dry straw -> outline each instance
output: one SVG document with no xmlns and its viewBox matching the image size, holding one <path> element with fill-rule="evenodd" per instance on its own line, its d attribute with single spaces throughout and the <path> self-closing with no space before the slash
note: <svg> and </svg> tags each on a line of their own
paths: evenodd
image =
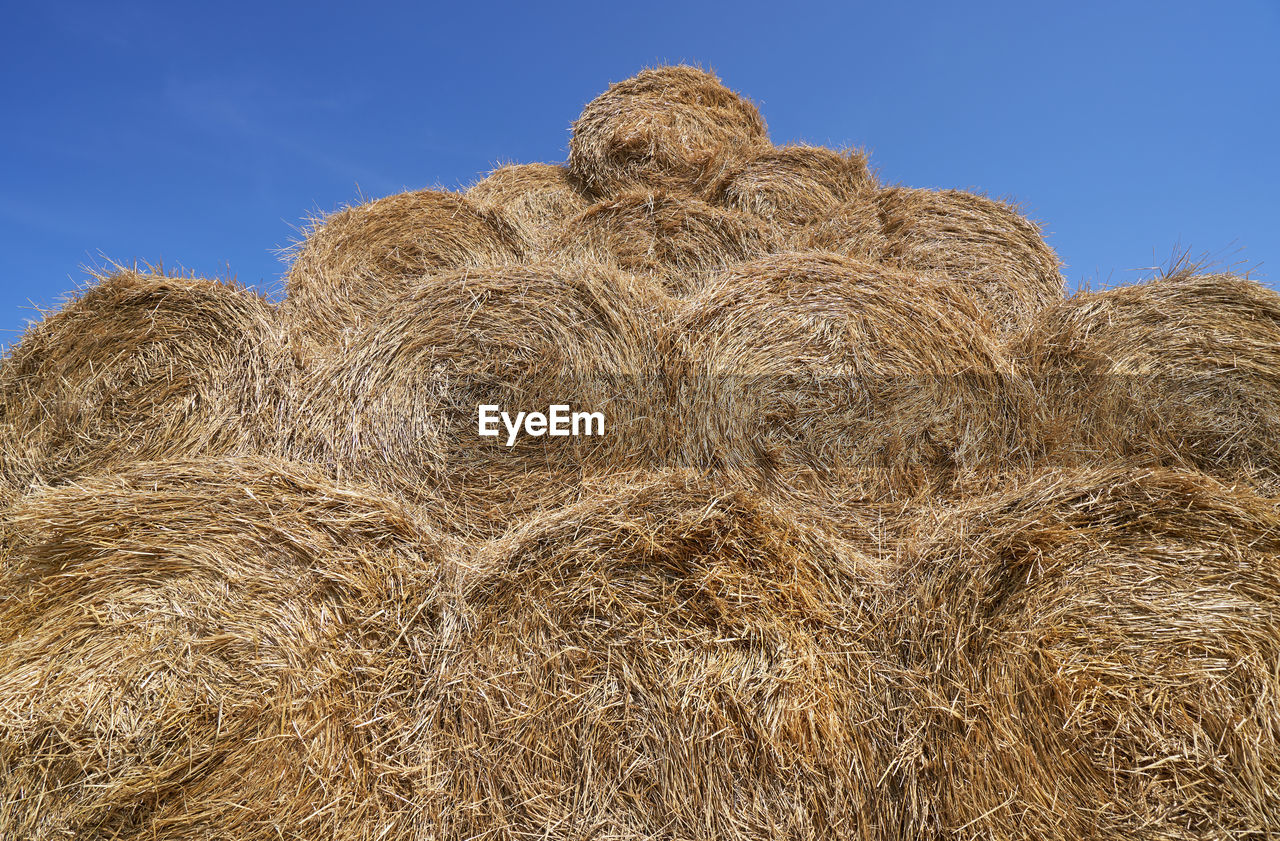
<svg viewBox="0 0 1280 841">
<path fill-rule="evenodd" d="M 652 68 L 614 85 L 587 105 L 573 126 L 568 167 L 590 191 L 603 197 L 634 189 L 666 189 L 676 191 L 699 191 L 708 187 L 728 160 L 768 147 L 766 126 L 755 106 L 724 86 L 713 74 L 688 66 Z"/>
<path fill-rule="evenodd" d="M 565 259 L 609 263 L 631 273 L 656 279 L 672 295 L 688 294 L 700 287 L 708 277 L 728 265 L 776 251 L 781 245 L 780 232 L 772 225 L 744 212 L 716 207 L 695 198 L 662 192 L 631 192 L 595 204 L 567 222 L 551 250 Z"/>
<path fill-rule="evenodd" d="M 1186 466 L 1208 471 L 1228 481 L 1246 481 L 1280 493 L 1280 295 L 1255 282 L 1226 275 L 1195 276 L 1190 272 L 1180 272 L 1150 283 L 1076 295 L 1041 312 L 1012 346 L 1043 394 L 1039 436 L 1048 456 L 1057 461 L 1125 460 L 1128 464 Z"/>
<path fill-rule="evenodd" d="M 903 725 L 903 792 L 912 807 L 912 837 L 948 839 L 1030 839 L 1141 838 L 1180 839 L 1269 837 L 1280 823 L 1280 602 L 1280 521 L 1273 506 L 1193 472 L 1112 470 L 1050 471 L 1029 484 L 986 498 L 969 499 L 922 528 L 904 582 L 905 659 L 917 678 L 904 697 L 912 712 Z"/>
<path fill-rule="evenodd" d="M 310 428 L 309 456 L 345 473 L 366 477 L 406 498 L 432 506 L 444 505 L 459 529 L 490 532 L 507 528 L 512 517 L 580 494 L 584 477 L 646 464 L 666 433 L 657 412 L 654 352 L 655 326 L 665 320 L 665 298 L 655 288 L 606 267 L 547 263 L 460 271 L 427 278 L 387 307 L 385 315 L 316 369 L 300 411 L 300 424 Z M 521 437 L 509 448 L 505 430 L 493 438 L 478 437 L 478 407 L 485 403 L 509 412 L 546 410 L 552 403 L 605 415 L 605 435 L 572 437 Z"/>
<path fill-rule="evenodd" d="M 821 147 L 787 146 L 763 151 L 725 174 L 711 189 L 711 200 L 715 203 L 754 214 L 783 228 L 803 242 L 806 230 L 830 218 L 834 209 L 853 202 L 874 206 L 873 197 L 877 185 L 867 166 L 865 154 L 859 151 L 843 153 Z"/>
<path fill-rule="evenodd" d="M 333 344 L 364 319 L 377 312 L 381 305 L 424 275 L 444 270 L 518 261 L 526 247 L 518 230 L 501 212 L 450 192 L 422 190 L 394 195 L 316 219 L 296 250 L 288 275 L 284 314 L 305 349 Z"/>
<path fill-rule="evenodd" d="M 473 839 L 927 840 L 1272 838 L 1280 829 L 1280 513 L 1242 484 L 1280 495 L 1280 296 L 1244 279 L 1179 271 L 1155 283 L 1062 299 L 1058 259 L 1012 206 L 964 192 L 877 188 L 860 153 L 770 145 L 757 109 L 700 69 L 647 69 L 589 103 L 575 126 L 567 165 L 504 166 L 463 195 L 425 190 L 382 199 L 319 219 L 296 251 L 281 312 L 236 285 L 122 269 L 31 328 L 0 368 L 0 838 L 198 841 Z M 605 415 L 603 435 L 480 437 L 481 404 L 516 414 L 560 405 Z"/>
<path fill-rule="evenodd" d="M 282 336 L 272 307 L 252 291 L 227 283 L 123 269 L 98 278 L 97 283 L 30 328 L 0 365 L 0 452 L 11 487 L 23 487 L 33 478 L 56 482 L 141 459 L 173 458 L 251 452 L 270 447 L 278 435 L 290 377 Z"/>
<path fill-rule="evenodd" d="M 859 197 L 827 211 L 824 218 L 811 227 L 800 229 L 792 237 L 802 250 L 827 251 L 857 259 L 876 262 L 884 261 L 887 248 L 887 240 L 884 231 L 875 194 Z"/>
<path fill-rule="evenodd" d="M 669 356 L 672 405 L 681 407 L 683 459 L 691 466 L 751 477 L 757 484 L 844 498 L 852 493 L 903 498 L 928 490 L 943 490 L 973 474 L 1021 456 L 1015 445 L 1017 427 L 1027 400 L 986 320 L 964 293 L 950 283 L 830 254 L 783 254 L 740 265 L 683 305 L 670 331 L 680 351 Z"/>
<path fill-rule="evenodd" d="M 506 165 L 497 169 L 468 189 L 464 196 L 478 204 L 495 208 L 517 227 L 534 253 L 545 253 L 549 238 L 571 218 L 587 207 L 590 202 L 575 179 L 564 166 L 535 163 Z"/>
<path fill-rule="evenodd" d="M 951 280 L 975 298 L 1002 331 L 1008 331 L 1025 324 L 1036 311 L 1062 298 L 1063 284 L 1056 255 L 1044 241 L 1039 228 L 1009 204 L 958 190 L 936 191 L 898 187 L 882 190 L 877 196 L 883 231 L 887 239 L 884 259 L 911 270 L 933 273 Z"/>
<path fill-rule="evenodd" d="M 726 841 L 898 837 L 897 804 L 884 779 L 894 734 L 878 626 L 879 607 L 887 589 L 881 564 L 820 530 L 798 525 L 796 513 L 695 476 L 672 474 L 638 482 L 531 522 L 478 552 L 476 581 L 467 591 L 470 629 L 436 713 L 441 742 L 434 764 L 444 775 L 440 808 L 430 819 L 440 838 L 714 838 Z"/>
<path fill-rule="evenodd" d="M 259 460 L 199 461 L 136 464 L 68 487 L 33 491 L 10 513 L 18 536 L 0 573 L 6 597 L 0 607 L 0 835 L 6 839 L 161 838 L 167 841 L 412 837 L 404 798 L 425 781 L 398 759 L 400 726 L 429 696 L 437 651 L 447 646 L 455 579 L 448 545 L 409 518 L 398 505 L 316 475 L 313 469 Z"/>
</svg>

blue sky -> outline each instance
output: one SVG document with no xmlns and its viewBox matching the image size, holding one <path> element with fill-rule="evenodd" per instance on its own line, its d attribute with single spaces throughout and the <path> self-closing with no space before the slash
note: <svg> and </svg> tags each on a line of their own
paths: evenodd
<svg viewBox="0 0 1280 841">
<path fill-rule="evenodd" d="M 884 180 L 917 186 L 974 187 L 1019 200 L 1044 225 L 1072 283 L 1111 284 L 1136 280 L 1181 248 L 1241 265 L 1269 284 L 1280 279 L 1280 0 L 1206 2 L 968 2 L 702 5 L 686 3 L 338 4 L 274 2 L 205 4 L 52 2 L 6 5 L 0 52 L 5 129 L 0 135 L 0 345 L 15 341 L 25 321 L 86 279 L 83 267 L 107 259 L 160 261 L 208 275 L 232 274 L 273 294 L 280 289 L 280 256 L 306 214 L 409 188 L 466 185 L 500 162 L 564 159 L 571 120 L 607 84 L 654 63 L 686 61 L 707 65 L 761 106 L 774 140 L 865 146 Z"/>
</svg>

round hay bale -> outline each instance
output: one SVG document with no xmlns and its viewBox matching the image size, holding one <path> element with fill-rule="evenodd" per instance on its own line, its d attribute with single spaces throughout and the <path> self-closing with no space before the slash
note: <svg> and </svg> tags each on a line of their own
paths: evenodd
<svg viewBox="0 0 1280 841">
<path fill-rule="evenodd" d="M 283 336 L 272 305 L 253 292 L 230 283 L 125 270 L 107 276 L 29 329 L 0 365 L 0 441 L 7 473 L 23 461 L 30 470 L 10 479 L 21 488 L 35 476 L 54 483 L 135 460 L 209 456 L 270 450 L 279 438 L 283 404 L 289 389 L 290 372 Z"/>
<path fill-rule="evenodd" d="M 588 189 L 602 198 L 633 189 L 664 189 L 699 192 L 710 184 L 725 161 L 769 146 L 765 123 L 755 106 L 724 86 L 715 75 L 686 65 L 647 69 L 627 80 L 611 85 L 608 90 L 587 104 L 573 127 L 569 148 L 568 168 Z"/>
<path fill-rule="evenodd" d="M 1026 398 L 993 332 L 970 298 L 950 283 L 830 254 L 780 254 L 737 266 L 682 306 L 669 331 L 681 350 L 672 357 L 673 405 L 681 407 L 683 464 L 751 478 L 755 484 L 840 499 L 865 493 L 896 498 L 944 488 L 1017 457 L 1015 443 Z"/>
<path fill-rule="evenodd" d="M 801 229 L 794 233 L 792 239 L 799 244 L 799 250 L 827 251 L 844 256 L 871 262 L 884 262 L 887 243 L 882 227 L 878 206 L 873 193 L 848 202 L 827 213 L 824 219 L 811 227 Z"/>
<path fill-rule="evenodd" d="M 419 189 L 344 209 L 314 221 L 304 240 L 297 245 L 286 280 L 287 297 L 281 308 L 289 325 L 305 346 L 336 344 L 345 333 L 376 311 L 389 299 L 424 276 L 445 270 L 512 262 L 521 259 L 526 245 L 515 226 L 499 211 L 453 193 Z"/>
<path fill-rule="evenodd" d="M 835 208 L 857 200 L 871 201 L 877 185 L 867 166 L 865 154 L 860 151 L 844 153 L 821 147 L 787 146 L 765 150 L 732 169 L 713 186 L 710 193 L 712 202 L 754 214 L 791 231 L 810 227 L 827 218 Z"/>
<path fill-rule="evenodd" d="M 1184 273 L 1145 284 L 1075 295 L 1041 312 L 1012 346 L 1041 393 L 1040 437 L 1050 458 L 1064 462 L 1114 459 L 1137 465 L 1188 466 L 1208 471 L 1230 482 L 1243 481 L 1280 494 L 1280 294 L 1253 281 L 1227 275 L 1192 276 Z"/>
<path fill-rule="evenodd" d="M 403 803 L 422 776 L 399 762 L 395 734 L 433 692 L 436 652 L 447 645 L 453 549 L 391 502 L 332 482 L 296 465 L 244 459 L 149 463 L 67 487 L 34 491 L 9 513 L 19 534 L 0 576 L 6 595 L 0 608 L 0 831 L 3 838 L 232 838 L 242 841 L 275 839 L 405 837 L 416 816 Z"/>
<path fill-rule="evenodd" d="M 415 503 L 449 508 L 451 522 L 462 531 L 504 531 L 511 518 L 582 493 L 584 478 L 649 463 L 651 445 L 663 440 L 652 322 L 665 319 L 665 298 L 651 286 L 603 266 L 542 263 L 440 274 L 409 290 L 337 354 L 316 369 L 299 416 L 315 439 L 302 449 L 313 459 L 367 479 Z M 603 435 L 594 422 L 579 426 L 580 436 L 519 435 L 510 447 L 504 423 L 496 422 L 496 437 L 479 436 L 479 406 L 495 405 L 515 419 L 518 412 L 547 412 L 552 405 L 569 406 L 572 412 L 604 413 Z"/>
<path fill-rule="evenodd" d="M 880 563 L 752 495 L 678 473 L 649 478 L 540 519 L 478 552 L 476 577 L 466 592 L 470 630 L 439 707 L 439 742 L 431 752 L 445 779 L 430 821 L 442 837 L 669 838 L 898 838 L 897 800 L 883 783 L 894 737 L 877 614 L 885 587 Z"/>
<path fill-rule="evenodd" d="M 634 192 L 594 204 L 566 223 L 551 249 L 563 259 L 608 263 L 633 274 L 654 278 L 674 295 L 686 294 L 699 288 L 709 276 L 729 265 L 774 252 L 781 247 L 780 232 L 756 217 L 736 210 L 718 208 L 694 198 L 659 192 Z"/>
<path fill-rule="evenodd" d="M 481 205 L 495 208 L 516 226 L 533 252 L 545 251 L 549 239 L 571 218 L 587 207 L 590 202 L 566 167 L 552 164 L 534 163 L 503 166 L 469 188 L 464 196 Z"/>
<path fill-rule="evenodd" d="M 877 196 L 883 232 L 886 237 L 885 259 L 910 270 L 939 274 L 963 288 L 991 315 L 998 328 L 1006 332 L 1025 324 L 1036 311 L 1063 298 L 1063 284 L 1058 257 L 1044 241 L 1040 229 L 1009 204 L 959 190 L 938 191 L 896 187 L 881 190 Z"/>
<path fill-rule="evenodd" d="M 903 790 L 918 806 L 915 838 L 1146 838 L 1179 839 L 1264 837 L 1280 824 L 1275 784 L 1280 778 L 1280 592 L 1280 522 L 1274 506 L 1194 472 L 1118 470 L 1050 471 L 1029 484 L 986 498 L 970 499 L 922 530 L 909 561 L 905 648 L 918 680 L 904 695 L 912 708 L 902 732 L 917 735 L 903 744 Z"/>
</svg>

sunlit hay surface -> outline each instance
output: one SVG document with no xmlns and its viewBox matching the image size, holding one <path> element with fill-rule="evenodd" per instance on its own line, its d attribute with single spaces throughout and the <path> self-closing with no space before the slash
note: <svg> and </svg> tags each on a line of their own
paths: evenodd
<svg viewBox="0 0 1280 841">
<path fill-rule="evenodd" d="M 1035 312 L 1063 298 L 1063 281 L 1057 256 L 1044 241 L 1039 228 L 1009 204 L 955 189 L 940 191 L 895 187 L 882 190 L 877 196 L 883 231 L 886 237 L 885 260 L 910 270 L 934 273 L 951 280 L 973 297 L 1005 333 L 1027 323 Z"/>
<path fill-rule="evenodd" d="M 1194 472 L 1118 470 L 1049 471 L 1030 483 L 987 498 L 971 498 L 923 525 L 905 579 L 905 651 L 918 681 L 907 696 L 915 714 L 904 724 L 905 790 L 918 806 L 914 837 L 951 839 L 1266 838 L 1280 821 L 1280 530 L 1276 508 Z"/>
<path fill-rule="evenodd" d="M 590 202 L 577 181 L 564 166 L 535 163 L 505 165 L 467 189 L 465 196 L 481 205 L 496 208 L 518 229 L 532 254 L 539 257 L 546 256 L 550 240 L 567 221 L 586 208 Z"/>
<path fill-rule="evenodd" d="M 280 307 L 233 285 L 118 271 L 30 330 L 0 369 L 0 839 L 163 841 L 531 841 L 1178 839 L 1280 838 L 1280 512 L 1279 296 L 1243 279 L 1179 269 L 1147 286 L 1063 298 L 1059 263 L 1036 227 L 1011 205 L 963 192 L 878 187 L 861 153 L 771 144 L 756 108 L 700 69 L 650 69 L 591 100 L 575 125 L 567 164 L 504 166 L 463 194 L 426 190 L 388 197 L 316 220 L 296 250 Z M 604 435 L 480 437 L 479 406 L 538 413 L 558 404 L 605 415 Z"/>
<path fill-rule="evenodd" d="M 31 326 L 0 364 L 0 472 L 12 490 L 21 490 L 33 479 L 58 483 L 84 473 L 124 467 L 134 460 L 222 455 L 266 450 L 280 434 L 281 417 L 291 377 L 282 334 L 272 307 L 257 294 L 230 283 L 125 270 L 98 278 L 96 284 Z"/>
<path fill-rule="evenodd" d="M 685 295 L 699 288 L 710 276 L 726 266 L 777 251 L 782 245 L 781 232 L 769 223 L 744 212 L 716 207 L 691 197 L 661 192 L 634 192 L 596 203 L 568 221 L 554 243 L 551 251 L 567 259 L 608 263 L 628 272 L 657 280 L 671 295 Z"/>
<path fill-rule="evenodd" d="M 793 233 L 791 238 L 800 250 L 827 251 L 865 261 L 880 262 L 884 261 L 888 245 L 879 212 L 878 202 L 874 194 L 864 194 L 823 213 L 822 219 L 812 226 L 800 229 Z"/>
<path fill-rule="evenodd" d="M 715 203 L 754 214 L 783 228 L 795 236 L 827 219 L 833 209 L 858 200 L 871 201 L 878 184 L 868 170 L 865 154 L 857 151 L 843 153 L 821 147 L 786 146 L 764 150 L 727 172 L 711 189 L 711 200 Z"/>
<path fill-rule="evenodd" d="M 666 319 L 669 304 L 659 289 L 610 268 L 588 264 L 546 263 L 452 272 L 425 279 L 389 305 L 367 329 L 316 370 L 299 412 L 311 458 L 334 465 L 342 474 L 364 477 L 409 500 L 453 509 L 450 518 L 460 530 L 502 531 L 517 517 L 578 494 L 585 477 L 649 464 L 666 436 L 654 381 L 656 326 Z M 514 416 L 519 411 L 546 411 L 552 403 L 605 414 L 604 436 L 521 437 L 509 448 L 504 425 L 496 438 L 478 436 L 478 405 L 497 405 Z"/>
<path fill-rule="evenodd" d="M 470 629 L 440 709 L 441 766 L 449 769 L 438 825 L 442 837 L 806 839 L 898 837 L 897 807 L 884 779 L 894 735 L 878 625 L 879 603 L 888 589 L 882 564 L 843 542 L 798 522 L 795 513 L 695 475 L 675 473 L 644 480 L 529 522 L 479 551 L 476 580 L 467 593 Z"/>
<path fill-rule="evenodd" d="M 1062 462 L 1120 460 L 1137 465 L 1167 465 L 1199 468 L 1230 482 L 1249 482 L 1271 493 L 1280 493 L 1280 294 L 1251 281 L 1231 276 L 1181 273 L 1145 284 L 1076 295 L 1041 312 L 1013 347 L 1042 393 L 1039 436 L 1049 458 Z"/>
<path fill-rule="evenodd" d="M 448 631 L 443 618 L 455 584 L 448 546 L 393 503 L 318 476 L 313 469 L 268 460 L 209 460 L 142 463 L 65 487 L 33 490 L 9 514 L 17 535 L 0 570 L 5 599 L 0 607 L 0 837 L 30 839 L 128 837 L 269 839 L 401 837 L 403 797 L 424 782 L 396 756 L 405 747 L 387 740 L 430 685 L 433 657 Z"/>
<path fill-rule="evenodd" d="M 515 225 L 498 210 L 453 193 L 433 190 L 422 190 L 394 195 L 345 209 L 314 220 L 303 241 L 297 245 L 286 281 L 287 297 L 283 305 L 287 319 L 305 348 L 336 344 L 344 334 L 421 277 L 444 270 L 516 262 L 522 257 L 526 245 Z"/>
<path fill-rule="evenodd" d="M 769 147 L 765 123 L 755 106 L 724 86 L 715 75 L 687 65 L 646 69 L 630 79 L 611 85 L 608 90 L 587 104 L 574 125 L 569 147 L 568 167 L 590 191 L 603 198 L 628 190 L 664 189 L 696 193 L 709 187 L 727 161 Z"/>
<path fill-rule="evenodd" d="M 748 477 L 761 486 L 808 493 L 902 497 L 950 488 L 968 476 L 1018 458 L 1016 431 L 1028 399 L 987 322 L 969 298 L 947 282 L 834 255 L 797 253 L 772 256 L 736 267 L 681 307 L 670 331 L 679 353 L 669 355 L 674 405 L 682 406 L 682 458 L 689 466 Z"/>
</svg>

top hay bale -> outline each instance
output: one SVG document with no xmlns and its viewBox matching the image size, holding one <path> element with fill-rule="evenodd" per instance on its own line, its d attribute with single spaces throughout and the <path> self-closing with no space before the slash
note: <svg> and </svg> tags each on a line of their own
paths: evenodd
<svg viewBox="0 0 1280 841">
<path fill-rule="evenodd" d="M 974 497 L 927 521 L 906 554 L 903 659 L 917 681 L 904 687 L 909 716 L 902 723 L 902 798 L 915 805 L 911 837 L 946 839 L 1182 839 L 1267 837 L 1280 823 L 1280 727 L 1280 522 L 1274 505 L 1195 473 L 1119 469 L 1054 471 L 990 497 Z"/>
<path fill-rule="evenodd" d="M 937 191 L 898 187 L 882 189 L 876 197 L 885 241 L 884 259 L 910 270 L 941 275 L 963 288 L 988 312 L 999 329 L 1006 333 L 1026 324 L 1035 312 L 1063 298 L 1063 285 L 1058 258 L 1044 240 L 1038 227 L 1009 204 L 958 190 Z"/>
<path fill-rule="evenodd" d="M 423 276 L 440 271 L 513 262 L 522 258 L 526 246 L 519 232 L 499 210 L 479 204 L 463 196 L 435 190 L 422 190 L 394 195 L 340 211 L 315 221 L 304 241 L 299 244 L 287 276 L 287 297 L 281 309 L 292 331 L 307 346 L 333 344 L 392 297 Z"/>
<path fill-rule="evenodd" d="M 707 188 L 727 160 L 768 146 L 766 126 L 756 107 L 723 85 L 715 75 L 687 65 L 649 69 L 614 85 L 587 105 L 573 127 L 568 164 L 570 171 L 592 192 L 604 198 L 629 189 L 665 189 L 680 192 L 697 192 Z"/>
<path fill-rule="evenodd" d="M 832 499 L 868 494 L 906 498 L 925 491 L 942 489 L 1015 457 L 1018 425 L 1028 400 L 989 324 L 968 296 L 949 282 L 829 254 L 787 253 L 740 264 L 681 305 L 670 331 L 676 350 L 667 354 L 672 404 L 680 407 L 682 464 L 748 478 L 755 484 Z"/>
<path fill-rule="evenodd" d="M 10 513 L 16 536 L 0 575 L 0 836 L 9 839 L 109 838 L 350 839 L 407 837 L 418 815 L 404 800 L 422 778 L 399 762 L 396 729 L 419 711 L 418 697 L 432 697 L 436 653 L 447 646 L 453 548 L 395 504 L 359 488 L 336 485 L 310 468 L 260 458 L 143 463 L 60 488 L 35 488 Z"/>
<path fill-rule="evenodd" d="M 1246 279 L 1224 275 L 1194 276 L 1185 272 L 1144 284 L 1075 295 L 1041 312 L 1011 347 L 1042 394 L 1038 435 L 1049 458 L 1064 462 L 1122 460 L 1130 464 L 1184 466 L 1207 471 L 1229 482 L 1249 482 L 1272 493 L 1280 493 L 1280 294 Z"/>
<path fill-rule="evenodd" d="M 480 550 L 466 598 L 469 632 L 440 703 L 438 740 L 423 758 L 441 771 L 440 807 L 428 819 L 441 838 L 668 838 L 752 841 L 834 838 L 890 839 L 900 837 L 895 793 L 884 784 L 894 736 L 878 611 L 888 591 L 881 563 L 817 528 L 801 525 L 795 512 L 695 475 L 674 472 L 623 485 L 535 521 Z"/>
<path fill-rule="evenodd" d="M 7 474 L 25 463 L 24 476 L 9 478 L 20 488 L 35 476 L 51 483 L 140 460 L 247 453 L 269 450 L 279 437 L 290 374 L 284 340 L 273 308 L 257 294 L 229 283 L 124 270 L 108 276 L 29 329 L 0 365 L 0 447 Z"/>
<path fill-rule="evenodd" d="M 562 227 L 568 220 L 587 207 L 589 200 L 566 167 L 552 164 L 534 163 L 530 164 L 514 164 L 500 167 L 468 189 L 464 196 L 480 205 L 495 208 L 515 225 L 535 254 L 544 254 L 551 234 Z"/>
</svg>

